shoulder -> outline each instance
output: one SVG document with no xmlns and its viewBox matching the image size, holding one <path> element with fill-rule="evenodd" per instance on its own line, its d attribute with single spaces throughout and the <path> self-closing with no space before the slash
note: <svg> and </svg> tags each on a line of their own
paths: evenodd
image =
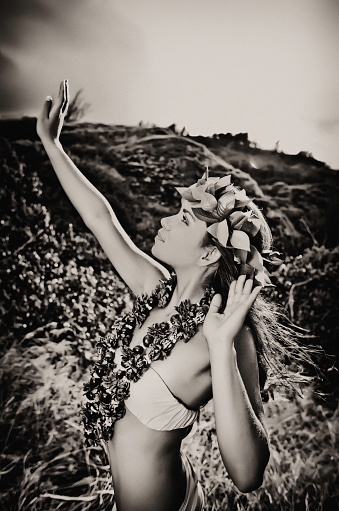
<svg viewBox="0 0 339 511">
<path fill-rule="evenodd" d="M 159 265 L 160 266 L 154 266 L 154 271 L 148 275 L 148 276 L 137 289 L 136 285 L 132 292 L 137 296 L 144 294 L 151 294 L 159 284 L 161 281 L 169 279 L 171 275 L 169 271 L 165 268 Z"/>
</svg>

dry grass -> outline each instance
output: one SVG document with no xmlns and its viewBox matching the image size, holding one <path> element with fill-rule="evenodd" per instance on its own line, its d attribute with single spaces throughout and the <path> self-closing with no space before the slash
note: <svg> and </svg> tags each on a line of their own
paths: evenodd
<svg viewBox="0 0 339 511">
<path fill-rule="evenodd" d="M 338 480 L 339 453 L 338 449 L 339 411 L 328 411 L 321 405 L 315 403 L 311 393 L 303 399 L 299 398 L 293 401 L 279 399 L 265 405 L 266 422 L 270 436 L 271 446 L 271 456 L 262 487 L 257 491 L 244 495 L 237 490 L 225 473 L 218 450 L 214 426 L 212 403 L 209 404 L 202 415 L 197 432 L 194 437 L 187 440 L 185 447 L 192 458 L 205 489 L 208 511 L 229 509 L 240 510 L 324 510 L 337 509 L 339 503 Z"/>
<path fill-rule="evenodd" d="M 113 491 L 110 480 L 109 469 L 101 450 L 96 448 L 86 449 L 83 445 L 79 408 L 84 372 L 80 369 L 73 344 L 67 338 L 58 343 L 50 340 L 46 332 L 45 337 L 31 339 L 27 345 L 14 342 L 1 361 L 2 391 L 1 434 L 3 443 L 1 472 L 2 508 L 7 511 L 12 509 L 37 511 L 46 510 L 98 510 L 111 509 L 113 501 Z M 298 398 L 294 401 L 278 400 L 265 404 L 268 428 L 271 438 L 271 458 L 262 488 L 245 496 L 237 491 L 226 475 L 219 455 L 215 433 L 212 405 L 208 405 L 202 412 L 196 433 L 185 441 L 184 448 L 192 460 L 204 487 L 207 498 L 206 510 L 263 510 L 267 509 L 288 510 L 320 510 L 335 509 L 335 491 L 339 461 L 338 438 L 338 411 L 330 411 L 314 401 L 311 392 L 304 399 Z"/>
</svg>

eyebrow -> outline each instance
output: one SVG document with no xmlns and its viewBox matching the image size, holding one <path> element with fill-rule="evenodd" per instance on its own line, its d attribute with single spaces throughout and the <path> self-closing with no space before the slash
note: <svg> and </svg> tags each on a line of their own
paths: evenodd
<svg viewBox="0 0 339 511">
<path fill-rule="evenodd" d="M 184 208 L 183 211 L 184 213 L 188 213 L 190 215 L 194 222 L 196 221 L 194 214 L 190 211 Z"/>
</svg>

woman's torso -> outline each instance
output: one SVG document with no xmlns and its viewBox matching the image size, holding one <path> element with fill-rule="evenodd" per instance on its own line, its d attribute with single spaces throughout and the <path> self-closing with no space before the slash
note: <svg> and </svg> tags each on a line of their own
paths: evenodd
<svg viewBox="0 0 339 511">
<path fill-rule="evenodd" d="M 143 377 L 150 380 L 152 386 L 149 393 L 153 395 L 157 387 L 163 392 L 168 391 L 168 400 L 172 398 L 174 407 L 178 408 L 180 417 L 180 427 L 175 427 L 175 423 L 169 426 L 164 424 L 165 430 L 153 429 L 162 427 L 162 420 L 151 420 L 146 423 L 143 416 L 140 420 L 133 412 L 133 399 L 129 410 L 129 400 L 126 401 L 126 415 L 116 423 L 113 437 L 105 446 L 109 458 L 118 508 L 122 511 L 139 511 L 156 509 L 158 511 L 178 510 L 185 494 L 185 478 L 181 466 L 180 449 L 181 441 L 192 430 L 192 423 L 200 406 L 211 398 L 211 380 L 208 347 L 200 326 L 196 334 L 186 343 L 179 341 L 166 359 L 153 361 L 151 366 L 141 378 L 140 383 L 145 394 L 145 386 L 142 381 Z M 168 320 L 172 312 L 167 307 L 163 309 L 153 309 L 141 328 L 135 328 L 130 347 L 140 344 L 150 325 Z M 140 395 L 141 400 L 146 400 L 146 405 L 153 409 L 152 403 L 147 403 L 148 396 Z M 138 392 L 138 381 L 135 385 L 135 391 Z"/>
</svg>

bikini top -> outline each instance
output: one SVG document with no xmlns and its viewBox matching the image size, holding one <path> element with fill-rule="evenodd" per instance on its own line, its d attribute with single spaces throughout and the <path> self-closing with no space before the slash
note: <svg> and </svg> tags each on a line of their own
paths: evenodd
<svg viewBox="0 0 339 511">
<path fill-rule="evenodd" d="M 117 318 L 109 334 L 97 342 L 97 358 L 91 370 L 90 380 L 84 384 L 85 401 L 82 410 L 85 440 L 87 445 L 99 445 L 102 440 L 106 442 L 113 436 L 115 423 L 124 417 L 127 408 L 144 424 L 151 429 L 163 431 L 185 428 L 193 424 L 199 412 L 189 409 L 175 397 L 160 376 L 152 367 L 152 361 L 165 359 L 170 355 L 177 342 L 188 342 L 203 323 L 214 292 L 212 288 L 206 288 L 205 294 L 199 303 L 191 304 L 189 300 L 184 300 L 175 308 L 176 310 L 169 320 L 150 325 L 141 344 L 131 347 L 133 333 L 137 325 L 140 327 L 155 307 L 164 308 L 169 302 L 176 284 L 176 278 L 173 274 L 169 279 L 159 282 L 153 293 L 136 297 L 132 311 Z"/>
<path fill-rule="evenodd" d="M 126 408 L 142 423 L 151 429 L 162 431 L 170 431 L 176 429 L 184 428 L 193 424 L 198 417 L 198 411 L 189 409 L 174 396 L 162 378 L 154 368 L 150 366 L 148 371 L 145 372 L 139 380 L 130 384 L 130 395 L 125 401 Z M 121 366 L 121 348 L 117 348 L 115 358 L 115 363 Z"/>
</svg>

